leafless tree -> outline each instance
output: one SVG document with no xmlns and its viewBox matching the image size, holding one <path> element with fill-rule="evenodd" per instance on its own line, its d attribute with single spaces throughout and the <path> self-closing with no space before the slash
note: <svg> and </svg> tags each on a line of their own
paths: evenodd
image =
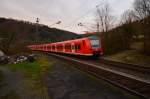
<svg viewBox="0 0 150 99">
<path fill-rule="evenodd" d="M 134 7 L 135 11 L 137 14 L 137 18 L 142 19 L 143 19 L 148 16 L 150 16 L 150 0 L 135 0 L 134 3 Z"/>
<path fill-rule="evenodd" d="M 129 24 L 135 21 L 136 20 L 134 11 L 129 9 L 125 11 L 124 12 L 121 17 L 121 23 L 120 21 L 121 26 L 123 24 Z"/>
<path fill-rule="evenodd" d="M 134 3 L 134 9 L 137 15 L 138 20 L 142 21 L 143 28 L 144 28 L 142 32 L 143 32 L 144 38 L 144 52 L 146 52 L 150 53 L 150 46 L 149 48 L 150 44 L 149 41 L 150 43 L 150 35 L 149 31 L 150 31 L 149 27 L 150 23 L 150 0 L 135 0 Z"/>
<path fill-rule="evenodd" d="M 110 12 L 111 10 L 111 9 L 108 3 L 104 3 L 103 5 L 99 6 L 97 6 L 97 10 L 96 17 L 97 29 L 98 27 L 100 31 L 101 30 L 103 32 L 109 32 L 107 31 L 113 27 L 111 27 L 113 22 L 113 17 Z"/>
</svg>

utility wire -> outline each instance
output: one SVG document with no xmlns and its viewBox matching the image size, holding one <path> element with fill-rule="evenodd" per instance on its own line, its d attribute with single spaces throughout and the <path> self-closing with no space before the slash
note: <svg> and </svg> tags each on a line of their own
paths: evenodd
<svg viewBox="0 0 150 99">
<path fill-rule="evenodd" d="M 70 27 L 76 23 L 76 22 L 90 14 L 90 13 L 94 11 L 92 10 L 95 10 L 95 7 L 92 8 L 88 10 L 88 11 L 81 16 L 77 18 L 71 22 L 69 22 L 71 23 L 63 28 L 65 28 Z M 102 2 L 99 4 L 95 6 L 98 7 L 102 5 L 104 3 Z"/>
</svg>

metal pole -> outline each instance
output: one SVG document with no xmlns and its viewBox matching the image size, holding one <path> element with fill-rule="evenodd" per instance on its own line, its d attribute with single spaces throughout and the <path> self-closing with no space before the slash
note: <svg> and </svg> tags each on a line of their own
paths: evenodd
<svg viewBox="0 0 150 99">
<path fill-rule="evenodd" d="M 38 40 L 38 30 L 39 18 L 36 18 L 36 34 L 35 41 L 37 44 Z"/>
</svg>

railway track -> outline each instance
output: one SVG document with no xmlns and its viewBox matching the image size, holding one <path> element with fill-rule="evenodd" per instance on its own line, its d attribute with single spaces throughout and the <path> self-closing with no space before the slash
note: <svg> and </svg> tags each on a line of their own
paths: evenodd
<svg viewBox="0 0 150 99">
<path fill-rule="evenodd" d="M 141 98 L 142 99 L 150 99 L 150 81 L 148 80 L 144 80 L 141 78 L 139 78 L 135 76 L 125 73 L 119 71 L 113 70 L 109 68 L 104 67 L 99 65 L 96 65 L 92 63 L 75 58 L 59 55 L 58 54 L 48 53 L 48 54 L 64 60 L 70 63 L 75 64 L 77 65 L 72 65 L 79 69 L 88 73 L 97 77 L 98 78 L 102 79 L 110 83 L 127 91 Z M 130 67 L 126 65 L 122 66 L 123 62 L 122 65 L 120 62 L 120 65 L 116 63 L 107 63 L 107 62 L 103 60 L 102 59 L 103 63 L 110 65 L 117 66 L 119 67 L 120 66 L 125 68 L 127 66 L 128 69 L 130 69 Z M 137 71 L 140 72 L 145 73 L 146 70 L 146 73 L 150 73 L 145 69 L 141 69 L 141 70 L 139 69 L 143 67 L 136 67 L 138 68 Z M 134 71 L 136 71 L 136 68 L 133 68 Z"/>
<path fill-rule="evenodd" d="M 125 69 L 134 71 L 145 74 L 150 74 L 150 66 L 143 66 L 135 64 L 126 63 L 115 61 L 110 60 L 103 58 L 102 59 L 101 57 L 100 62 L 106 64 L 106 65 L 110 65 L 116 67 Z"/>
</svg>

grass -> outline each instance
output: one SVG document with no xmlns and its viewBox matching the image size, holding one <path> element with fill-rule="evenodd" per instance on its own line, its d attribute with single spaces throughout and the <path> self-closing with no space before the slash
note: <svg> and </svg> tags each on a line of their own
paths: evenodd
<svg viewBox="0 0 150 99">
<path fill-rule="evenodd" d="M 26 61 L 21 63 L 15 64 L 10 64 L 9 67 L 13 72 L 17 72 L 18 71 L 23 73 L 24 75 L 23 81 L 22 82 L 22 86 L 20 87 L 23 87 L 25 92 L 28 94 L 32 95 L 36 95 L 38 97 L 48 97 L 47 90 L 43 82 L 43 78 L 46 72 L 50 70 L 52 66 L 55 62 L 54 61 L 50 62 L 49 61 L 47 57 L 43 55 L 39 54 L 38 54 L 36 58 L 36 59 L 37 60 L 32 63 Z M 48 98 L 43 98 L 46 99 Z"/>
<path fill-rule="evenodd" d="M 138 64 L 142 64 L 148 66 L 150 65 L 150 56 L 147 56 L 142 54 L 137 51 L 131 50 L 132 51 L 129 50 L 127 51 L 122 52 L 109 56 L 106 57 L 110 58 L 114 60 L 121 61 L 129 63 Z"/>
</svg>

